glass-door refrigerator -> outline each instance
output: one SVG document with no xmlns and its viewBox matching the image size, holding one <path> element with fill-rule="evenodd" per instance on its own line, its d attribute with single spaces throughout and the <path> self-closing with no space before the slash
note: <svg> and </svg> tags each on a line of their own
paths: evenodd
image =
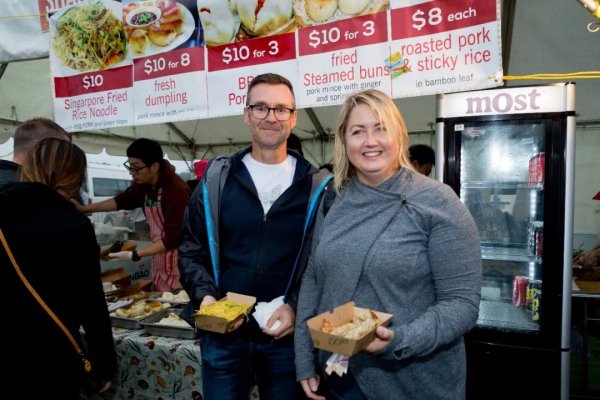
<svg viewBox="0 0 600 400">
<path fill-rule="evenodd" d="M 479 318 L 475 328 L 466 336 L 467 354 L 467 399 L 568 399 L 569 386 L 570 315 L 575 123 L 575 83 L 549 84 L 437 95 L 436 148 L 436 177 L 454 189 L 471 213 L 479 229 L 482 251 L 482 286 Z"/>
</svg>

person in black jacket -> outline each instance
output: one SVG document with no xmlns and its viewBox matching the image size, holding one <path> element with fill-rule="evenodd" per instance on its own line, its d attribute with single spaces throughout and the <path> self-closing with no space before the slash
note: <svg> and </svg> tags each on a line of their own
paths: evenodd
<svg viewBox="0 0 600 400">
<path fill-rule="evenodd" d="M 86 169 L 86 157 L 82 150 L 65 140 L 46 138 L 38 143 L 28 154 L 19 172 L 19 181 L 0 186 L 0 226 L 16 262 L 26 279 L 77 341 L 81 342 L 80 327 L 84 330 L 88 352 L 87 356 L 92 365 L 92 370 L 101 382 L 101 391 L 110 389 L 116 368 L 116 358 L 109 316 L 100 277 L 100 253 L 90 219 L 78 213 L 69 199 L 80 188 Z M 4 366 L 0 381 L 7 383 L 18 398 L 29 399 L 45 398 L 78 399 L 83 368 L 82 360 L 65 334 L 36 300 L 14 268 L 4 248 L 0 246 L 0 279 L 7 304 L 3 309 L 0 341 L 3 345 L 2 360 Z"/>
<path fill-rule="evenodd" d="M 205 400 L 246 399 L 252 385 L 257 382 L 260 397 L 267 399 L 297 399 L 301 393 L 295 376 L 293 339 L 295 312 L 299 282 L 305 266 L 313 216 L 330 174 L 318 170 L 296 152 L 288 149 L 285 144 L 297 119 L 292 85 L 286 78 L 275 74 L 264 74 L 255 77 L 248 88 L 247 104 L 244 110 L 244 121 L 252 131 L 252 145 L 232 156 L 220 157 L 210 163 L 185 212 L 179 255 L 179 265 L 182 285 L 189 295 L 194 309 L 210 304 L 231 292 L 255 296 L 258 302 L 270 302 L 275 299 L 281 302 L 262 329 L 253 318 L 238 321 L 233 332 L 223 334 L 201 331 L 201 343 L 203 394 Z"/>
</svg>

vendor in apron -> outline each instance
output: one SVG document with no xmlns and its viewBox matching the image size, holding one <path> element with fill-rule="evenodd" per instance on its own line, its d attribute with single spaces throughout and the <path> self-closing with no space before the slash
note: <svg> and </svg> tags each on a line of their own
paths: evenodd
<svg viewBox="0 0 600 400">
<path fill-rule="evenodd" d="M 128 160 L 123 164 L 131 174 L 133 181 L 130 187 L 113 198 L 85 206 L 76 203 L 78 210 L 84 213 L 103 212 L 142 207 L 150 229 L 151 246 L 130 251 L 122 251 L 108 254 L 114 260 L 125 260 L 138 261 L 143 257 L 152 256 L 152 277 L 155 291 L 165 291 L 181 288 L 179 280 L 178 253 L 179 235 L 185 209 L 191 194 L 191 189 L 175 172 L 174 166 L 164 159 L 162 148 L 157 142 L 146 138 L 142 138 L 133 142 L 127 149 Z"/>
</svg>

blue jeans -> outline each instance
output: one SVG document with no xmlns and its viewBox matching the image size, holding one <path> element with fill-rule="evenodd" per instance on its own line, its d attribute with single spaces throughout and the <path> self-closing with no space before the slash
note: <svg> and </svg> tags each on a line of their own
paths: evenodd
<svg viewBox="0 0 600 400">
<path fill-rule="evenodd" d="M 296 382 L 295 371 L 293 341 L 252 342 L 242 337 L 208 333 L 200 333 L 201 343 L 203 395 L 205 400 L 247 400 L 251 388 L 254 384 L 258 385 L 260 400 L 291 400 L 300 399 L 301 386 Z"/>
<path fill-rule="evenodd" d="M 327 381 L 329 396 L 327 396 L 328 399 L 337 400 L 368 400 L 349 371 L 348 373 L 340 377 L 334 373 L 327 377 Z"/>
</svg>

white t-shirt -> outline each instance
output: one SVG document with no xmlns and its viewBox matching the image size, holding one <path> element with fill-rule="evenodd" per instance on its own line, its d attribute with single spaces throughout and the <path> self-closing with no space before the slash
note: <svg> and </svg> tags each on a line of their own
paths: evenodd
<svg viewBox="0 0 600 400">
<path fill-rule="evenodd" d="M 242 160 L 249 171 L 255 186 L 265 214 L 267 213 L 272 205 L 280 196 L 292 183 L 296 165 L 296 158 L 288 155 L 286 159 L 282 163 L 276 164 L 267 164 L 254 160 L 249 152 Z"/>
</svg>

